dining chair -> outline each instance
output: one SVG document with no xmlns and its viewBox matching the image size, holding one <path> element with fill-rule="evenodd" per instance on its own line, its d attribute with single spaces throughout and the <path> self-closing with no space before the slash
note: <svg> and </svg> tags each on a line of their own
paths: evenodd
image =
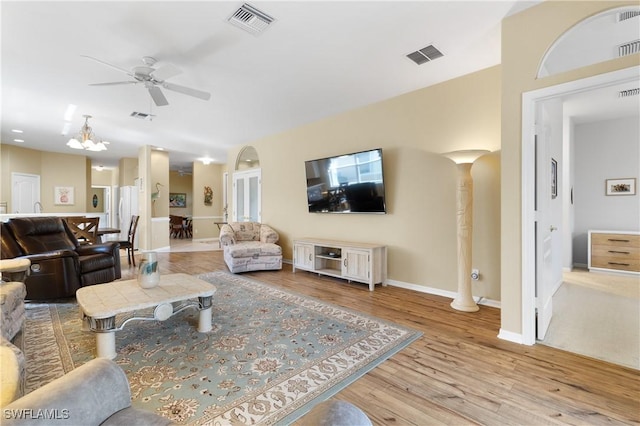
<svg viewBox="0 0 640 426">
<path fill-rule="evenodd" d="M 99 217 L 67 217 L 66 221 L 70 229 L 81 244 L 95 244 L 99 242 L 98 235 Z"/>
<path fill-rule="evenodd" d="M 170 237 L 177 238 L 184 238 L 185 232 L 184 223 L 184 219 L 182 216 L 170 215 Z"/>
<path fill-rule="evenodd" d="M 193 234 L 193 222 L 192 218 L 189 217 L 184 220 L 184 227 L 185 237 L 188 238 L 192 238 Z"/>
<path fill-rule="evenodd" d="M 134 244 L 135 238 L 139 217 L 138 215 L 132 215 L 128 232 L 127 239 L 128 240 L 118 241 L 121 249 L 126 249 L 127 253 L 128 263 L 133 265 L 135 268 L 135 260 L 134 253 L 135 249 Z"/>
</svg>

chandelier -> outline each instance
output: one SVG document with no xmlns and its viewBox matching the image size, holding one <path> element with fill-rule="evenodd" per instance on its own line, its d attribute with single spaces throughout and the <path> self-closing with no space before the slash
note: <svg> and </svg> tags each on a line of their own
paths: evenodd
<svg viewBox="0 0 640 426">
<path fill-rule="evenodd" d="M 91 151 L 103 151 L 107 150 L 106 144 L 110 142 L 98 141 L 96 143 L 96 138 L 91 127 L 88 124 L 88 119 L 93 117 L 89 115 L 83 115 L 85 122 L 77 136 L 69 140 L 66 145 L 73 149 L 83 149 Z"/>
</svg>

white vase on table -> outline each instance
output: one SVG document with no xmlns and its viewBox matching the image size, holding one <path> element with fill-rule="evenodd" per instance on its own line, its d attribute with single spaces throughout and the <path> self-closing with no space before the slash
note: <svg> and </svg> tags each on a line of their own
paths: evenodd
<svg viewBox="0 0 640 426">
<path fill-rule="evenodd" d="M 146 289 L 155 287 L 160 283 L 160 275 L 156 252 L 147 252 L 143 254 L 142 259 L 139 265 L 137 279 L 139 286 Z"/>
</svg>

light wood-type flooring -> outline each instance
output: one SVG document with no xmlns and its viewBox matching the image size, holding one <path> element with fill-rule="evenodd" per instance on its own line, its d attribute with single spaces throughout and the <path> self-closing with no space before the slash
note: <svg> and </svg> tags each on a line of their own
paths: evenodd
<svg viewBox="0 0 640 426">
<path fill-rule="evenodd" d="M 508 342 L 497 338 L 500 326 L 500 313 L 499 309 L 482 306 L 478 313 L 461 313 L 449 307 L 450 299 L 390 286 L 386 287 L 376 286 L 375 292 L 369 292 L 367 286 L 299 271 L 294 274 L 290 265 L 285 264 L 283 270 L 246 273 L 249 277 L 420 330 L 422 337 L 338 393 L 333 398 L 350 401 L 363 409 L 376 425 L 437 425 L 441 424 L 524 425 L 567 424 L 580 425 L 603 424 L 640 424 L 640 371 L 541 345 L 527 346 Z M 227 270 L 220 251 L 158 253 L 162 273 L 181 273 L 197 274 L 215 270 Z M 126 260 L 122 266 L 124 279 L 135 278 L 135 268 L 128 266 Z"/>
</svg>

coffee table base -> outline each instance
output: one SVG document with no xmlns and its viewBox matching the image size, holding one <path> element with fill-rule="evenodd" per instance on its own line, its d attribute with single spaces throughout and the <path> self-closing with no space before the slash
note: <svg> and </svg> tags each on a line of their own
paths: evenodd
<svg viewBox="0 0 640 426">
<path fill-rule="evenodd" d="M 97 357 L 104 358 L 112 359 L 116 357 L 115 342 L 115 331 L 109 331 L 103 332 L 96 333 L 96 341 Z"/>
<path fill-rule="evenodd" d="M 189 302 L 175 306 L 170 303 L 162 303 L 156 306 L 153 317 L 132 317 L 123 322 L 120 327 L 116 327 L 115 316 L 104 318 L 93 318 L 82 313 L 83 319 L 83 325 L 87 325 L 90 330 L 96 333 L 96 341 L 97 357 L 113 359 L 117 356 L 115 341 L 115 332 L 123 329 L 128 322 L 136 320 L 142 321 L 149 320 L 163 321 L 188 308 L 196 307 L 199 311 L 198 332 L 209 332 L 212 328 L 212 296 L 206 296 L 204 297 L 198 297 L 198 302 Z"/>
</svg>

